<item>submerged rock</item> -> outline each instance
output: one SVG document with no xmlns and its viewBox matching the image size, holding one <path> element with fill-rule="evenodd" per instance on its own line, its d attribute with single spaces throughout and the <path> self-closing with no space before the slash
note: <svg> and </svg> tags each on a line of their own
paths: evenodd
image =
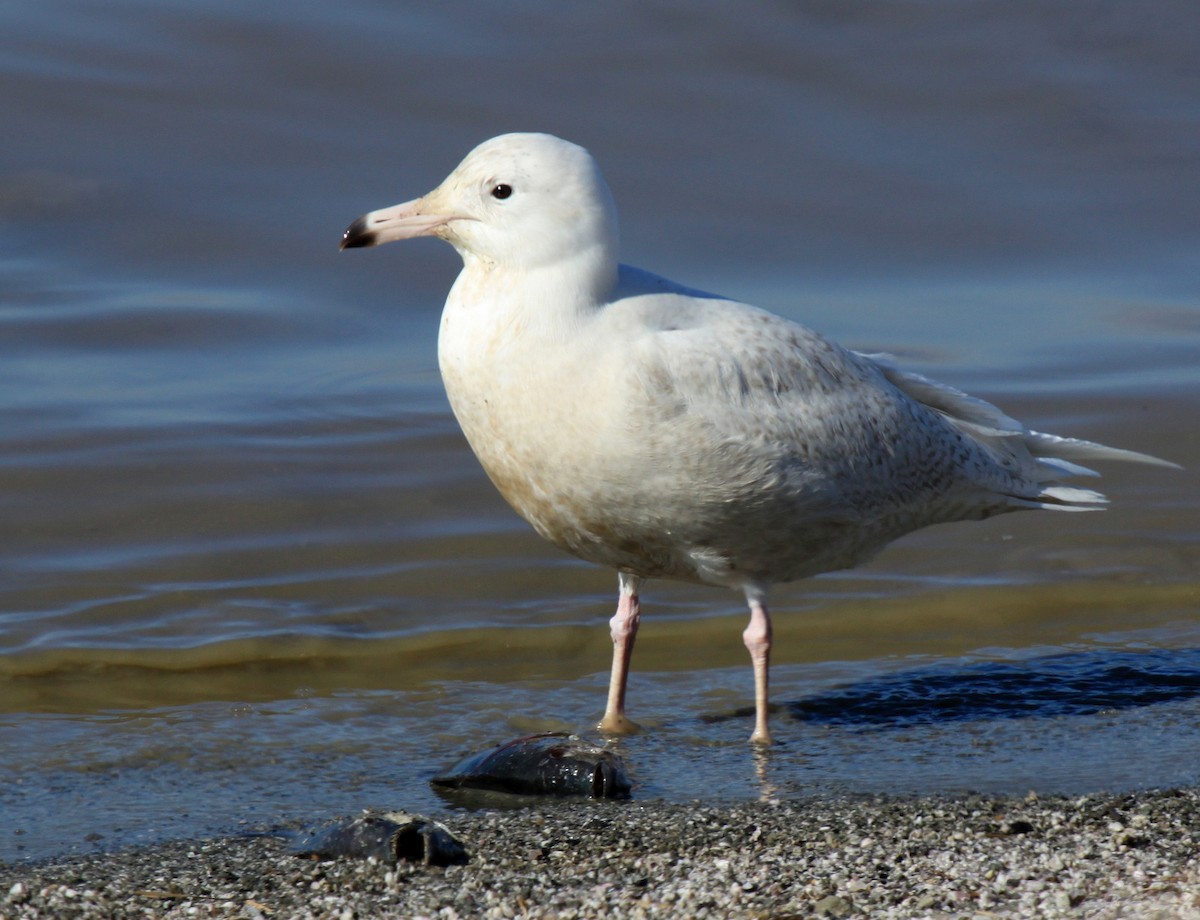
<svg viewBox="0 0 1200 920">
<path fill-rule="evenodd" d="M 544 733 L 516 739 L 468 757 L 430 781 L 440 793 L 453 793 L 463 790 L 478 790 L 528 796 L 584 797 L 599 799 L 628 799 L 631 793 L 631 784 L 623 763 L 615 753 L 578 737 L 564 733 Z"/>
<path fill-rule="evenodd" d="M 343 857 L 368 858 L 373 857 L 383 862 L 394 863 L 402 860 L 430 866 L 460 865 L 467 863 L 469 858 L 464 846 L 441 824 L 426 818 L 401 812 L 367 813 L 356 818 L 336 822 L 310 832 L 294 840 L 291 849 L 296 856 L 324 859 Z"/>
</svg>

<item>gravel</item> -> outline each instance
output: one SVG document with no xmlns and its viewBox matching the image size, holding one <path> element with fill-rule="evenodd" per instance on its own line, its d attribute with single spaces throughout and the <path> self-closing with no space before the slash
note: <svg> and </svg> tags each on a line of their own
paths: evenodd
<svg viewBox="0 0 1200 920">
<path fill-rule="evenodd" d="M 289 855 L 286 842 L 271 836 L 246 836 L 170 844 L 29 865 L 0 865 L 0 918 L 241 917 L 245 918 L 490 917 L 755 917 L 945 917 L 1200 918 L 1200 789 L 1075 797 L 819 798 L 715 807 L 656 803 L 593 803 L 439 816 L 469 849 L 469 865 L 438 868 L 347 859 L 317 862 Z"/>
</svg>

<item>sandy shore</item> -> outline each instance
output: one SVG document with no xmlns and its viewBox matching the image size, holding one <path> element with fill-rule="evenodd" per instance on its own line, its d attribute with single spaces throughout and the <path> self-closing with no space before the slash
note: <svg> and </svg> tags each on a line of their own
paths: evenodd
<svg viewBox="0 0 1200 920">
<path fill-rule="evenodd" d="M 285 842 L 273 837 L 238 837 L 178 843 L 24 866 L 0 866 L 0 917 L 11 918 L 246 917 L 250 918 L 483 917 L 1011 917 L 1200 918 L 1200 790 L 1174 790 L 1067 798 L 882 798 L 818 799 L 721 807 L 648 803 L 556 805 L 535 810 L 450 814 L 443 822 L 468 846 L 470 864 L 442 869 L 362 860 L 310 861 L 289 854 Z"/>
</svg>

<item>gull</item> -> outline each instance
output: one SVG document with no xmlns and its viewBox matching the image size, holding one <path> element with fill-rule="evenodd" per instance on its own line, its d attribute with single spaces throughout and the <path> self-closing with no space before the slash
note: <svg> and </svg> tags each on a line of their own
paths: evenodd
<svg viewBox="0 0 1200 920">
<path fill-rule="evenodd" d="M 579 558 L 617 570 L 620 596 L 610 626 L 614 650 L 606 709 L 598 730 L 612 735 L 637 730 L 626 714 L 626 682 L 641 615 L 639 592 L 645 579 L 664 578 L 721 586 L 743 592 L 751 616 L 742 638 L 752 661 L 756 704 L 752 742 L 769 745 L 768 674 L 772 632 L 766 597 L 772 585 L 858 565 L 900 536 L 934 523 L 974 520 L 1021 509 L 1095 510 L 1107 500 L 1096 491 L 1063 484 L 1064 478 L 1096 474 L 1080 462 L 1116 460 L 1175 466 L 1147 455 L 1031 430 L 981 399 L 899 368 L 889 356 L 860 354 L 765 310 L 687 287 L 618 261 L 617 208 L 595 161 L 585 149 L 549 134 L 517 133 L 497 137 L 478 145 L 436 189 L 416 200 L 366 213 L 344 232 L 341 249 L 425 236 L 438 237 L 454 246 L 464 263 L 443 307 L 438 340 L 439 366 L 451 408 L 477 458 L 503 497 L 541 536 Z"/>
</svg>

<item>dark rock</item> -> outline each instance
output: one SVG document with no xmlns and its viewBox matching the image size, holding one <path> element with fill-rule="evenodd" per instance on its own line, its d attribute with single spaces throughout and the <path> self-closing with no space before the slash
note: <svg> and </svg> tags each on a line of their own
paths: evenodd
<svg viewBox="0 0 1200 920">
<path fill-rule="evenodd" d="M 597 799 L 625 799 L 630 797 L 631 784 L 622 761 L 615 753 L 577 737 L 563 733 L 547 733 L 520 738 L 468 757 L 430 781 L 435 789 L 444 794 L 464 790 L 480 790 L 526 796 L 573 796 Z"/>
<path fill-rule="evenodd" d="M 469 858 L 463 845 L 443 825 L 423 817 L 398 812 L 368 813 L 354 819 L 337 822 L 310 832 L 295 840 L 291 851 L 298 856 L 323 859 L 342 857 L 373 858 L 390 863 L 405 861 L 431 866 L 441 866 L 466 864 Z"/>
</svg>

